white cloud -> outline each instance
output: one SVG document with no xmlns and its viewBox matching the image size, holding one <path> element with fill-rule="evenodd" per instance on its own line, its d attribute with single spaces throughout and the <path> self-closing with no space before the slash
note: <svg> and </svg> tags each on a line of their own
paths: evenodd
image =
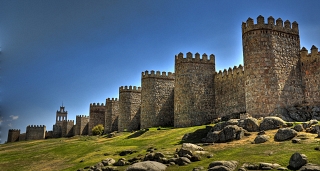
<svg viewBox="0 0 320 171">
<path fill-rule="evenodd" d="M 0 124 L 3 122 L 2 117 L 0 117 Z"/>
<path fill-rule="evenodd" d="M 15 120 L 19 118 L 19 116 L 10 115 L 10 117 L 13 119 L 11 120 Z"/>
<path fill-rule="evenodd" d="M 12 127 L 12 124 L 10 123 L 7 125 L 10 127 Z"/>
</svg>

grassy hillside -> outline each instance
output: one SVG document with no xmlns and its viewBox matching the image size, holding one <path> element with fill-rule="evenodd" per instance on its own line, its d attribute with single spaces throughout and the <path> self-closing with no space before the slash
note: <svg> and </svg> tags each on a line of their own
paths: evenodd
<svg viewBox="0 0 320 171">
<path fill-rule="evenodd" d="M 154 128 L 146 132 L 140 132 L 132 133 L 124 132 L 113 138 L 90 136 L 78 136 L 70 138 L 65 138 L 30 141 L 25 141 L 0 145 L 0 167 L 2 171 L 11 170 L 76 170 L 87 166 L 91 166 L 106 158 L 113 158 L 116 160 L 122 157 L 118 155 L 120 151 L 130 149 L 138 152 L 123 157 L 127 159 L 133 158 L 140 154 L 145 155 L 148 148 L 153 147 L 157 148 L 157 151 L 162 152 L 170 158 L 174 155 L 176 148 L 181 147 L 181 139 L 184 134 L 196 131 L 197 135 L 191 141 L 199 139 L 203 134 L 205 126 L 197 126 L 197 127 L 157 130 Z M 265 162 L 278 163 L 283 166 L 287 166 L 291 155 L 295 152 L 301 152 L 308 156 L 309 162 L 313 163 L 320 164 L 320 151 L 314 150 L 315 148 L 320 146 L 320 139 L 317 139 L 315 134 L 299 133 L 299 136 L 305 137 L 300 144 L 294 144 L 290 141 L 282 142 L 276 142 L 272 141 L 262 144 L 251 144 L 257 133 L 253 133 L 252 135 L 241 140 L 228 143 L 215 144 L 210 146 L 204 146 L 205 150 L 209 153 L 203 156 L 201 161 L 193 163 L 187 166 L 171 166 L 166 170 L 190 170 L 197 166 L 202 166 L 207 167 L 211 161 L 222 160 L 235 160 L 239 161 L 241 165 L 246 162 Z M 273 138 L 276 131 L 267 131 L 267 134 Z M 213 154 L 213 158 L 205 158 L 208 154 Z M 118 167 L 119 170 L 124 170 L 127 166 L 123 167 Z M 84 162 L 79 161 L 84 160 Z"/>
</svg>

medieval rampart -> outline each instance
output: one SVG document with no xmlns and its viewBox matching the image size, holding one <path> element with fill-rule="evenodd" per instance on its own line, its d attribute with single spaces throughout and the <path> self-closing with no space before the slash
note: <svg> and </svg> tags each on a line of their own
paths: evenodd
<svg viewBox="0 0 320 171">
<path fill-rule="evenodd" d="M 64 120 L 62 123 L 62 137 L 70 137 L 74 135 L 74 129 L 73 131 L 74 124 L 74 120 Z"/>
<path fill-rule="evenodd" d="M 215 108 L 214 104 L 215 98 L 215 86 L 214 82 L 215 72 L 215 56 L 211 54 L 209 60 L 207 55 L 203 54 L 201 59 L 199 53 L 196 53 L 194 57 L 190 51 L 184 59 L 182 52 L 175 57 L 175 77 L 174 100 L 174 127 L 185 127 L 205 124 L 210 123 L 213 119 L 219 117 L 215 113 Z"/>
<path fill-rule="evenodd" d="M 106 105 L 105 107 L 104 103 L 92 103 L 94 104 L 90 104 L 90 120 L 88 128 L 88 134 L 91 135 L 92 135 L 92 131 L 93 127 L 98 125 L 101 124 L 104 126 L 105 126 L 105 111 Z"/>
<path fill-rule="evenodd" d="M 307 49 L 303 47 L 301 50 L 301 57 L 302 75 L 302 79 L 304 95 L 304 102 L 309 104 L 310 105 L 320 105 L 320 59 L 320 52 L 319 52 L 317 47 L 313 45 L 311 49 L 311 54 L 310 52 L 309 54 Z"/>
<path fill-rule="evenodd" d="M 129 131 L 136 130 L 140 129 L 140 116 L 141 108 L 141 87 L 139 87 L 133 86 L 135 87 L 129 86 L 130 87 L 125 86 L 125 87 L 121 86 L 119 89 L 119 112 L 118 127 L 118 131 Z"/>
<path fill-rule="evenodd" d="M 216 114 L 221 117 L 224 116 L 231 114 L 238 113 L 245 113 L 246 109 L 245 99 L 244 74 L 243 66 L 241 64 L 238 68 L 235 65 L 233 69 L 229 68 L 227 72 L 226 68 L 223 72 L 220 69 L 219 73 L 216 73 L 215 80 L 215 104 Z"/>
<path fill-rule="evenodd" d="M 88 135 L 88 131 L 89 117 L 84 115 L 77 115 L 76 118 L 76 122 L 75 129 L 74 131 L 75 135 Z"/>
<path fill-rule="evenodd" d="M 140 119 L 141 129 L 152 127 L 163 126 L 173 126 L 174 114 L 174 101 L 173 103 L 174 97 L 174 74 L 170 72 L 167 73 L 165 72 L 160 73 L 160 71 L 151 71 L 151 74 L 147 71 L 142 72 L 141 84 L 143 88 L 142 87 L 141 94 L 141 112 Z"/>
<path fill-rule="evenodd" d="M 106 103 L 105 120 L 105 128 L 104 132 L 107 133 L 115 131 L 118 131 L 118 127 L 119 109 L 119 102 L 117 98 L 111 98 L 113 99 L 108 98 L 107 100 L 106 98 Z"/>
<path fill-rule="evenodd" d="M 46 126 L 44 125 L 30 125 L 26 127 L 26 140 L 38 140 L 43 139 L 45 138 Z"/>
<path fill-rule="evenodd" d="M 8 131 L 8 135 L 7 142 L 14 142 L 19 141 L 20 131 L 20 129 L 9 129 Z"/>
<path fill-rule="evenodd" d="M 19 135 L 19 141 L 25 141 L 26 139 L 26 133 L 23 133 Z"/>
<path fill-rule="evenodd" d="M 283 23 L 282 19 L 277 19 L 275 24 L 273 16 L 268 18 L 268 23 L 264 23 L 264 17 L 260 16 L 257 19 L 257 24 L 254 24 L 253 19 L 249 18 L 246 23 L 242 23 L 242 36 L 245 73 L 246 111 L 254 117 L 267 116 L 272 113 L 281 113 L 281 110 L 289 106 L 300 102 L 302 97 L 300 68 L 299 61 L 300 40 L 299 35 L 298 25 L 295 21 L 291 24 L 288 20 Z"/>
</svg>

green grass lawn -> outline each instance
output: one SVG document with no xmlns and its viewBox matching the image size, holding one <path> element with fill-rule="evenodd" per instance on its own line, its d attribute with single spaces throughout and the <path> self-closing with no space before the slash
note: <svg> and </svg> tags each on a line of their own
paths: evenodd
<svg viewBox="0 0 320 171">
<path fill-rule="evenodd" d="M 107 138 L 104 136 L 77 136 L 70 138 L 49 139 L 33 141 L 24 141 L 0 145 L 0 170 L 4 171 L 9 170 L 76 170 L 87 166 L 91 166 L 106 158 L 113 158 L 117 160 L 122 157 L 119 152 L 125 150 L 134 150 L 138 152 L 123 157 L 128 159 L 135 157 L 140 154 L 145 155 L 148 148 L 153 147 L 157 148 L 157 151 L 162 152 L 169 158 L 174 155 L 176 148 L 181 147 L 181 139 L 184 134 L 195 132 L 200 136 L 194 136 L 191 142 L 199 142 L 204 133 L 205 126 L 196 126 L 198 127 L 180 128 L 159 130 L 152 128 L 146 132 L 138 132 L 134 133 L 124 132 L 113 138 Z M 171 166 L 166 170 L 191 170 L 198 165 L 207 168 L 210 162 L 221 160 L 237 160 L 241 165 L 245 163 L 264 162 L 277 163 L 287 167 L 291 155 L 295 152 L 305 153 L 308 157 L 308 161 L 312 163 L 320 164 L 320 151 L 313 149 L 320 146 L 320 139 L 317 139 L 315 134 L 299 133 L 300 136 L 303 135 L 309 139 L 304 140 L 299 144 L 294 144 L 290 141 L 280 142 L 275 142 L 272 140 L 263 144 L 251 144 L 257 133 L 253 133 L 252 135 L 241 140 L 228 143 L 217 143 L 213 145 L 203 147 L 209 153 L 203 156 L 201 161 L 194 162 L 187 166 Z M 267 133 L 272 139 L 276 131 L 267 131 Z M 213 158 L 205 158 L 209 154 L 213 154 Z M 127 166 L 117 168 L 123 171 Z M 83 158 L 84 162 L 80 162 Z"/>
</svg>

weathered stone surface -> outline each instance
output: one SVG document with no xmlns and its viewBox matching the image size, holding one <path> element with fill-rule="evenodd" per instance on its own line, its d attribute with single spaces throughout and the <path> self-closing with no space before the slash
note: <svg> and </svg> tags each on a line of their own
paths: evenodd
<svg viewBox="0 0 320 171">
<path fill-rule="evenodd" d="M 107 158 L 107 159 L 102 160 L 102 164 L 105 166 L 113 165 L 115 162 L 115 160 L 111 158 Z"/>
<path fill-rule="evenodd" d="M 291 139 L 295 137 L 296 135 L 297 137 L 297 132 L 295 130 L 288 128 L 280 128 L 277 132 L 274 137 L 275 141 L 283 141 Z"/>
<path fill-rule="evenodd" d="M 90 111 L 89 116 L 88 131 L 89 135 L 92 135 L 92 131 L 90 130 L 94 129 L 92 128 L 100 124 L 102 124 L 104 128 L 105 126 L 105 110 L 106 108 L 104 104 L 102 103 L 92 103 L 94 104 L 90 104 Z"/>
<path fill-rule="evenodd" d="M 292 106 L 303 98 L 303 93 L 301 83 L 301 75 L 300 67 L 297 65 L 300 60 L 300 44 L 299 33 L 296 25 L 296 29 L 287 29 L 290 23 L 286 22 L 284 28 L 282 25 L 282 20 L 280 19 L 276 21 L 271 17 L 268 18 L 268 23 L 263 22 L 265 21 L 264 16 L 259 16 L 254 24 L 253 19 L 249 18 L 246 23 L 243 23 L 242 28 L 243 49 L 245 69 L 245 89 L 246 111 L 254 117 L 268 116 L 271 113 L 282 113 L 284 108 L 287 106 Z M 273 23 L 277 23 L 277 29 L 273 29 L 272 25 L 276 25 Z M 287 51 L 281 51 L 284 47 Z"/>
<path fill-rule="evenodd" d="M 145 161 L 149 161 L 154 160 L 154 153 L 147 153 L 144 158 L 143 160 Z"/>
<path fill-rule="evenodd" d="M 300 171 L 320 171 L 320 166 L 315 164 L 309 163 L 305 164 L 307 165 L 302 166 L 299 170 Z"/>
<path fill-rule="evenodd" d="M 270 137 L 266 135 L 259 135 L 254 139 L 254 143 L 257 144 L 263 143 L 269 140 Z"/>
<path fill-rule="evenodd" d="M 191 171 L 199 171 L 204 170 L 204 167 L 203 166 L 199 166 L 192 169 L 194 170 Z"/>
<path fill-rule="evenodd" d="M 218 114 L 215 113 L 215 83 L 209 80 L 215 80 L 215 66 L 214 55 L 210 55 L 209 60 L 207 55 L 203 54 L 202 58 L 207 60 L 200 60 L 200 54 L 196 53 L 194 58 L 193 54 L 189 52 L 186 58 L 184 58 L 182 53 L 178 54 L 175 59 L 175 70 L 174 105 L 174 127 L 184 127 L 207 124 L 211 122 L 213 119 L 218 118 Z"/>
<path fill-rule="evenodd" d="M 237 140 L 241 139 L 244 135 L 244 129 L 235 125 L 228 125 L 220 131 L 208 132 L 207 137 L 201 140 L 208 143 L 217 142 L 227 142 L 235 140 Z"/>
<path fill-rule="evenodd" d="M 135 87 L 129 86 L 130 87 L 125 86 L 121 86 L 119 89 L 119 108 L 118 127 L 118 131 L 129 131 L 138 130 L 139 128 L 140 123 L 141 103 L 141 88 L 139 87 L 133 86 Z"/>
<path fill-rule="evenodd" d="M 188 155 L 192 156 L 193 155 L 191 150 L 181 148 L 178 152 L 177 155 L 178 153 L 179 157 L 185 157 L 183 156 Z"/>
<path fill-rule="evenodd" d="M 226 127 L 219 133 L 219 142 L 227 142 L 235 140 L 239 140 L 240 139 L 244 136 L 244 132 L 242 128 L 235 125 L 230 125 Z"/>
<path fill-rule="evenodd" d="M 105 133 L 110 133 L 118 130 L 118 126 L 119 110 L 119 102 L 117 98 L 111 98 L 113 99 L 108 98 L 107 100 L 106 98 L 106 102 L 105 119 Z M 113 133 L 114 134 L 109 134 L 108 138 L 109 137 L 114 137 L 115 134 Z"/>
<path fill-rule="evenodd" d="M 277 129 L 284 125 L 286 125 L 285 120 L 284 122 L 281 118 L 277 117 L 265 117 L 262 121 L 260 125 L 260 130 L 268 130 Z"/>
<path fill-rule="evenodd" d="M 127 170 L 124 171 L 165 171 L 167 167 L 167 166 L 161 163 L 153 161 L 145 161 L 143 162 L 139 162 L 132 165 L 125 169 Z"/>
<path fill-rule="evenodd" d="M 248 131 L 251 132 L 258 132 L 259 130 L 259 124 L 257 119 L 250 117 L 245 119 L 244 118 L 244 123 L 243 128 Z"/>
<path fill-rule="evenodd" d="M 165 72 L 160 73 L 160 71 L 155 72 L 154 70 L 150 72 L 146 71 L 142 73 L 141 83 L 142 87 L 141 94 L 141 115 L 140 117 L 141 129 L 152 127 L 165 126 L 173 126 L 174 114 L 174 90 L 173 92 L 175 76 L 170 72 L 167 73 Z"/>
<path fill-rule="evenodd" d="M 120 158 L 117 162 L 112 165 L 117 166 L 123 166 L 127 164 L 128 164 L 124 158 Z"/>
<path fill-rule="evenodd" d="M 293 140 L 292 138 L 292 143 L 300 143 L 301 139 L 295 138 Z"/>
<path fill-rule="evenodd" d="M 296 125 L 295 125 L 293 129 L 297 131 L 298 132 L 300 132 L 304 130 L 303 125 L 302 124 L 298 124 Z"/>
<path fill-rule="evenodd" d="M 215 161 L 210 163 L 208 168 L 210 169 L 207 171 L 232 171 L 236 169 L 238 165 L 238 162 L 236 161 Z"/>
<path fill-rule="evenodd" d="M 260 162 L 258 163 L 253 163 L 255 164 L 250 163 L 252 164 L 244 163 L 241 167 L 245 170 L 270 170 L 275 169 L 280 170 L 278 169 L 282 166 L 276 163 L 272 163 Z"/>
<path fill-rule="evenodd" d="M 289 161 L 289 165 L 288 168 L 293 170 L 297 170 L 301 168 L 303 165 L 307 164 L 307 156 L 303 154 L 297 153 L 298 152 L 294 153 L 291 157 Z"/>
<path fill-rule="evenodd" d="M 179 157 L 176 161 L 175 163 L 179 165 L 180 166 L 186 165 L 191 163 L 191 161 L 186 157 Z"/>
<path fill-rule="evenodd" d="M 203 151 L 205 150 L 201 147 L 197 145 L 190 143 L 183 143 L 182 146 L 183 149 L 188 149 L 192 151 Z"/>
<path fill-rule="evenodd" d="M 157 160 L 158 159 L 164 158 L 166 156 L 164 154 L 160 152 L 156 152 L 153 157 L 153 158 Z"/>
</svg>

